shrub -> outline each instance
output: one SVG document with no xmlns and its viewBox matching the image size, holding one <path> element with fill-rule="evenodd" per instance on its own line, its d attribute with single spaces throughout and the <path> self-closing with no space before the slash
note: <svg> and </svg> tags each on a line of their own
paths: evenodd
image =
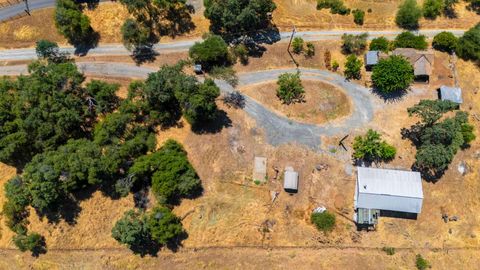
<svg viewBox="0 0 480 270">
<path fill-rule="evenodd" d="M 448 32 L 444 31 L 434 36 L 434 38 L 432 44 L 433 48 L 437 50 L 446 52 L 450 53 L 454 52 L 457 46 L 458 40 L 458 38 L 450 32 Z"/>
<path fill-rule="evenodd" d="M 347 34 L 343 34 L 342 37 L 343 44 L 342 45 L 342 52 L 345 54 L 358 54 L 362 53 L 365 49 L 367 45 L 367 41 L 368 33 L 364 33 L 359 35 Z"/>
<path fill-rule="evenodd" d="M 429 262 L 425 259 L 419 254 L 417 254 L 416 257 L 416 266 L 418 270 L 424 270 L 428 268 L 430 268 L 430 266 Z"/>
<path fill-rule="evenodd" d="M 345 64 L 345 69 L 344 74 L 347 79 L 360 79 L 361 77 L 361 73 L 362 61 L 357 58 L 354 54 L 347 56 L 347 60 Z"/>
<path fill-rule="evenodd" d="M 378 64 L 373 67 L 372 78 L 373 83 L 376 88 L 381 92 L 386 94 L 406 90 L 414 78 L 413 68 L 409 62 L 404 58 L 400 56 L 391 56 L 386 59 L 380 60 Z"/>
<path fill-rule="evenodd" d="M 365 12 L 363 10 L 355 9 L 352 13 L 354 17 L 354 22 L 358 25 L 363 25 L 364 21 Z"/>
<path fill-rule="evenodd" d="M 326 50 L 324 54 L 324 61 L 326 69 L 329 70 L 331 69 L 331 52 L 328 50 Z"/>
<path fill-rule="evenodd" d="M 387 255 L 391 255 L 390 256 L 395 254 L 395 248 L 391 247 L 383 247 L 382 249 Z"/>
<path fill-rule="evenodd" d="M 289 104 L 297 102 L 302 101 L 304 97 L 304 89 L 302 85 L 299 72 L 295 73 L 285 73 L 279 76 L 277 83 L 278 87 L 277 92 L 277 97 L 285 104 Z"/>
<path fill-rule="evenodd" d="M 293 40 L 292 44 L 293 52 L 297 54 L 301 53 L 303 51 L 304 47 L 304 40 L 300 37 L 295 37 Z"/>
<path fill-rule="evenodd" d="M 332 70 L 336 72 L 337 71 L 339 67 L 339 64 L 335 59 L 332 64 Z"/>
<path fill-rule="evenodd" d="M 444 1 L 442 0 L 425 0 L 423 4 L 423 14 L 425 18 L 430 19 L 436 19 L 437 16 L 439 16 L 444 8 Z"/>
<path fill-rule="evenodd" d="M 189 54 L 195 63 L 202 64 L 207 70 L 217 65 L 221 66 L 224 65 L 229 64 L 229 56 L 228 47 L 224 40 L 220 36 L 214 35 L 210 35 L 202 42 L 197 42 L 189 49 Z"/>
<path fill-rule="evenodd" d="M 330 9 L 330 13 L 333 14 L 347 15 L 350 14 L 350 9 L 346 7 L 345 6 L 342 0 L 318 0 L 317 3 L 317 8 L 318 10 L 325 9 Z"/>
<path fill-rule="evenodd" d="M 43 236 L 37 233 L 31 233 L 27 235 L 16 235 L 13 239 L 14 244 L 18 247 L 19 250 L 23 252 L 27 251 L 27 250 L 37 254 L 41 252 L 45 249 L 45 242 Z"/>
<path fill-rule="evenodd" d="M 465 32 L 463 36 L 459 38 L 458 43 L 456 49 L 456 53 L 462 58 L 466 60 L 480 61 L 480 23 L 479 23 L 473 27 L 466 32 Z"/>
<path fill-rule="evenodd" d="M 309 42 L 306 43 L 306 47 L 305 56 L 308 57 L 313 57 L 315 54 L 315 47 L 313 43 Z"/>
<path fill-rule="evenodd" d="M 354 152 L 353 157 L 358 160 L 375 161 L 385 160 L 390 160 L 394 158 L 396 153 L 396 149 L 384 141 L 382 141 L 379 133 L 375 131 L 370 129 L 365 136 L 359 136 L 355 137 L 353 145 Z"/>
<path fill-rule="evenodd" d="M 412 48 L 420 50 L 424 50 L 428 48 L 428 44 L 424 35 L 418 35 L 418 36 L 408 31 L 405 31 L 400 34 L 395 38 L 394 42 L 394 46 L 397 48 Z"/>
<path fill-rule="evenodd" d="M 369 49 L 370 50 L 377 51 L 388 52 L 390 48 L 390 42 L 384 37 L 377 37 L 379 38 L 375 38 L 370 42 Z"/>
<path fill-rule="evenodd" d="M 317 229 L 321 231 L 326 232 L 332 231 L 335 225 L 335 221 L 336 221 L 335 215 L 327 211 L 325 211 L 321 213 L 312 213 L 311 216 L 311 222 L 315 225 Z"/>
<path fill-rule="evenodd" d="M 182 225 L 179 218 L 172 213 L 167 207 L 157 206 L 148 214 L 147 223 L 151 238 L 157 243 L 163 245 L 167 244 L 170 241 L 178 237 L 184 233 Z"/>
<path fill-rule="evenodd" d="M 6 225 L 15 232 L 19 234 L 26 234 L 26 228 L 25 226 L 27 222 L 25 218 L 28 216 L 28 212 L 26 208 L 30 203 L 29 193 L 21 177 L 20 176 L 16 176 L 5 183 L 5 194 L 6 200 L 3 206 L 3 214 L 6 219 Z"/>
<path fill-rule="evenodd" d="M 114 239 L 130 248 L 140 246 L 149 240 L 150 234 L 146 224 L 146 219 L 145 215 L 141 212 L 130 210 L 125 212 L 122 218 L 117 221 L 111 231 L 112 236 Z"/>
<path fill-rule="evenodd" d="M 422 15 L 422 10 L 418 6 L 416 0 L 405 0 L 399 7 L 398 11 L 397 12 L 395 20 L 397 25 L 402 28 L 409 29 L 416 29 L 420 26 L 419 25 L 418 21 Z"/>
</svg>

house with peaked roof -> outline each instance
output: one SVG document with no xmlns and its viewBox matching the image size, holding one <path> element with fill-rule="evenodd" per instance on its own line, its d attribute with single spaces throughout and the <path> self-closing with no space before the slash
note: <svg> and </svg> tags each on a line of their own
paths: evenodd
<svg viewBox="0 0 480 270">
<path fill-rule="evenodd" d="M 412 66 L 414 70 L 415 80 L 428 83 L 432 74 L 433 67 L 434 61 L 434 54 L 432 50 L 422 51 L 411 48 L 396 48 L 392 53 L 392 55 L 403 56 L 409 61 Z"/>
</svg>

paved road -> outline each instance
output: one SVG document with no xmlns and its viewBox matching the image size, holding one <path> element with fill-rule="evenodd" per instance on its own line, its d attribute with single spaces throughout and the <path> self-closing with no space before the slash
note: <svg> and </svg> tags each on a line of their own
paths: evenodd
<svg viewBox="0 0 480 270">
<path fill-rule="evenodd" d="M 20 14 L 24 14 L 25 12 L 26 7 L 24 2 L 15 5 L 13 5 L 0 9 L 0 21 L 3 21 Z M 43 9 L 41 8 L 51 7 L 55 6 L 55 0 L 34 0 L 29 2 L 28 1 L 30 10 Z"/>
<path fill-rule="evenodd" d="M 256 120 L 258 126 L 264 129 L 268 142 L 273 145 L 278 145 L 286 143 L 299 143 L 307 146 L 314 150 L 318 150 L 321 143 L 321 136 L 346 135 L 351 131 L 363 126 L 372 120 L 376 106 L 375 98 L 366 88 L 354 83 L 346 81 L 343 77 L 337 74 L 322 70 L 306 69 L 301 69 L 302 77 L 306 79 L 326 81 L 343 89 L 351 97 L 353 108 L 352 114 L 334 123 L 328 123 L 324 125 L 315 125 L 298 122 L 279 115 L 265 107 L 248 96 L 245 96 L 246 105 L 244 109 L 252 118 Z M 85 74 L 91 74 L 116 77 L 129 77 L 144 78 L 151 72 L 156 71 L 148 67 L 140 67 L 128 64 L 116 63 L 82 62 L 84 63 L 76 63 Z M 239 86 L 242 86 L 269 81 L 276 80 L 279 75 L 285 72 L 295 72 L 295 69 L 279 69 L 239 74 Z M 4 66 L 0 67 L 0 75 L 10 75 L 27 74 L 27 69 L 26 65 L 20 65 L 16 66 Z M 233 87 L 223 81 L 218 80 L 217 84 L 224 93 L 234 91 Z"/>
</svg>

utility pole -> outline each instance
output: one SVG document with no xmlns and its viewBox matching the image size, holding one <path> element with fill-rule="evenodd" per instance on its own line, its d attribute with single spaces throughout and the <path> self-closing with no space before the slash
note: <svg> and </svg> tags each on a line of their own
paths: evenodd
<svg viewBox="0 0 480 270">
<path fill-rule="evenodd" d="M 25 4 L 25 8 L 26 6 L 25 11 L 29 16 L 31 15 L 30 12 L 28 2 L 28 0 L 24 0 Z"/>
<path fill-rule="evenodd" d="M 291 36 L 287 49 L 288 54 L 289 54 L 297 68 L 298 70 L 299 65 L 294 58 L 290 51 L 290 47 L 294 36 L 296 31 L 296 29 L 294 25 L 293 24 L 293 28 Z"/>
</svg>

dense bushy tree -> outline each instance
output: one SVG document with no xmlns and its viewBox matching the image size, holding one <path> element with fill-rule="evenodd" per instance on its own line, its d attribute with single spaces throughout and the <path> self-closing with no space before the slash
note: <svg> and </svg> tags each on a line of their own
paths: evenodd
<svg viewBox="0 0 480 270">
<path fill-rule="evenodd" d="M 435 35 L 432 43 L 433 49 L 434 47 L 437 51 L 438 50 L 450 53 L 454 52 L 457 46 L 458 40 L 458 39 L 453 33 L 444 31 L 440 33 L 436 35 Z"/>
<path fill-rule="evenodd" d="M 305 56 L 308 57 L 313 57 L 315 54 L 315 45 L 311 42 L 306 42 L 306 47 Z"/>
<path fill-rule="evenodd" d="M 346 60 L 344 74 L 347 79 L 360 79 L 361 77 L 361 73 L 362 61 L 359 59 L 353 54 L 352 54 L 347 57 L 347 62 Z"/>
<path fill-rule="evenodd" d="M 114 239 L 130 248 L 135 248 L 140 247 L 146 244 L 150 241 L 150 233 L 147 226 L 147 218 L 145 214 L 141 212 L 133 210 L 128 210 L 130 211 L 125 212 L 122 218 L 117 221 L 111 231 L 112 236 Z"/>
<path fill-rule="evenodd" d="M 422 15 L 422 11 L 421 9 L 417 4 L 416 0 L 405 0 L 399 7 L 398 11 L 397 12 L 395 20 L 397 25 L 402 28 L 409 29 L 416 29 L 420 26 L 419 25 L 418 21 Z"/>
<path fill-rule="evenodd" d="M 369 50 L 380 51 L 384 52 L 388 52 L 390 49 L 390 42 L 384 37 L 373 38 L 369 45 Z"/>
<path fill-rule="evenodd" d="M 342 0 L 317 0 L 317 8 L 318 10 L 325 9 L 330 9 L 330 13 L 333 14 L 347 15 L 350 14 L 350 9 L 345 6 Z"/>
<path fill-rule="evenodd" d="M 378 64 L 374 66 L 372 74 L 372 80 L 374 85 L 377 89 L 383 93 L 391 93 L 406 90 L 414 78 L 413 68 L 409 62 L 404 58 L 400 56 L 391 56 L 386 59 L 380 60 Z"/>
<path fill-rule="evenodd" d="M 229 54 L 228 47 L 224 40 L 220 36 L 214 35 L 210 35 L 202 42 L 197 42 L 190 48 L 189 53 L 190 57 L 194 60 L 195 63 L 202 64 L 202 67 L 208 69 L 216 65 L 221 66 L 229 63 Z"/>
<path fill-rule="evenodd" d="M 87 16 L 83 14 L 80 6 L 75 2 L 71 0 L 60 0 L 56 2 L 55 16 L 54 14 L 56 27 L 61 34 L 72 44 L 76 45 L 81 44 L 88 44 L 94 37 L 95 33 L 90 24 L 90 20 Z"/>
<path fill-rule="evenodd" d="M 43 252 L 45 244 L 44 237 L 37 233 L 28 233 L 30 234 L 26 235 L 21 234 L 14 237 L 13 240 L 14 244 L 18 247 L 20 251 L 24 252 L 28 250 L 29 251 L 30 251 L 35 255 L 39 253 Z"/>
<path fill-rule="evenodd" d="M 311 216 L 311 222 L 315 225 L 317 229 L 321 231 L 326 232 L 332 231 L 335 225 L 336 219 L 334 214 L 327 211 L 325 211 L 321 213 L 312 213 Z"/>
<path fill-rule="evenodd" d="M 424 35 L 416 35 L 408 31 L 406 31 L 396 36 L 396 37 L 393 44 L 397 48 L 412 48 L 420 50 L 424 50 L 428 48 L 428 44 Z"/>
<path fill-rule="evenodd" d="M 128 172 L 135 175 L 138 180 L 151 179 L 152 185 L 152 191 L 160 202 L 168 202 L 180 197 L 186 197 L 195 195 L 201 188 L 201 184 L 195 170 L 188 160 L 186 152 L 180 144 L 173 140 L 168 140 L 159 150 L 151 154 L 138 158 Z"/>
<path fill-rule="evenodd" d="M 212 121 L 216 118 L 218 109 L 215 100 L 220 96 L 220 90 L 213 80 L 209 79 L 206 79 L 205 82 L 196 87 L 194 92 L 181 95 L 183 98 L 179 100 L 181 105 L 183 109 L 183 114 L 186 120 L 193 126 L 197 126 L 206 122 Z"/>
<path fill-rule="evenodd" d="M 343 44 L 342 45 L 342 52 L 345 54 L 358 54 L 362 53 L 365 49 L 367 45 L 367 41 L 368 33 L 364 33 L 359 35 L 347 34 L 343 34 L 342 37 Z"/>
<path fill-rule="evenodd" d="M 98 114 L 104 114 L 109 113 L 115 110 L 118 106 L 120 101 L 116 93 L 119 88 L 119 84 L 111 84 L 103 81 L 97 80 L 93 80 L 86 85 L 86 91 L 93 100 L 89 100 L 91 103 L 91 107 L 89 107 L 89 111 L 94 109 Z"/>
<path fill-rule="evenodd" d="M 77 69 L 76 65 L 70 62 L 58 63 L 48 63 L 34 62 L 29 67 L 30 75 L 19 77 L 15 80 L 4 79 L 0 81 L 0 161 L 17 165 L 29 160 L 36 154 L 48 150 L 54 149 L 71 138 L 77 138 L 83 136 L 93 121 L 94 116 L 89 112 L 84 89 L 80 86 L 84 80 L 83 76 Z"/>
<path fill-rule="evenodd" d="M 5 196 L 6 200 L 3 206 L 3 215 L 6 220 L 6 224 L 10 229 L 19 234 L 24 234 L 26 231 L 26 222 L 25 218 L 27 217 L 28 213 L 26 208 L 30 203 L 30 197 L 27 189 L 20 176 L 16 176 L 5 183 L 4 187 L 5 191 Z"/>
<path fill-rule="evenodd" d="M 228 37 L 246 34 L 265 28 L 270 25 L 270 19 L 269 14 L 274 11 L 276 7 L 275 3 L 271 0 L 204 0 L 205 9 L 204 14 L 206 18 L 210 20 L 210 29 L 213 33 Z"/>
<path fill-rule="evenodd" d="M 169 242 L 174 240 L 183 234 L 184 232 L 180 219 L 172 213 L 170 209 L 162 206 L 157 206 L 148 214 L 147 223 L 148 228 L 152 239 L 159 244 L 164 245 Z"/>
<path fill-rule="evenodd" d="M 465 32 L 463 36 L 459 38 L 458 43 L 456 49 L 456 53 L 462 58 L 466 60 L 480 61 L 480 23 L 479 23 L 473 27 L 466 32 Z"/>
<path fill-rule="evenodd" d="M 359 25 L 363 25 L 364 21 L 365 13 L 365 11 L 358 9 L 356 9 L 352 11 L 353 17 L 354 15 L 354 20 L 355 24 Z"/>
<path fill-rule="evenodd" d="M 133 19 L 127 19 L 124 23 L 121 28 L 122 39 L 125 47 L 129 50 L 133 50 L 138 49 L 144 47 L 151 47 L 155 40 L 152 38 L 151 33 L 149 29 Z"/>
<path fill-rule="evenodd" d="M 304 48 L 304 40 L 300 37 L 295 37 L 292 42 L 292 46 L 293 50 L 294 53 L 298 54 L 302 52 Z"/>
<path fill-rule="evenodd" d="M 41 211 L 54 208 L 57 201 L 69 193 L 92 184 L 97 184 L 101 182 L 100 176 L 102 166 L 100 162 L 101 151 L 99 147 L 94 143 L 85 139 L 73 140 L 55 150 L 42 153 L 35 156 L 26 166 L 23 174 L 23 178 L 27 185 L 32 199 L 31 205 Z"/>
<path fill-rule="evenodd" d="M 286 73 L 282 74 L 278 77 L 277 86 L 278 84 L 277 92 L 277 96 L 284 104 L 289 104 L 302 101 L 304 97 L 304 89 L 302 85 L 299 72 L 295 73 Z"/>
<path fill-rule="evenodd" d="M 386 161 L 390 160 L 394 158 L 396 153 L 396 149 L 385 141 L 381 141 L 381 135 L 377 132 L 373 130 L 369 129 L 365 136 L 355 136 L 353 147 L 354 151 L 353 156 L 356 160 L 375 161 Z"/>
<path fill-rule="evenodd" d="M 425 0 L 423 4 L 423 14 L 425 18 L 430 19 L 436 19 L 436 17 L 440 15 L 444 9 L 444 0 Z"/>
<path fill-rule="evenodd" d="M 433 100 L 422 100 L 420 103 L 408 109 L 409 115 L 415 115 L 421 118 L 420 122 L 411 127 L 407 137 L 411 139 L 417 147 L 416 160 L 414 166 L 421 171 L 424 177 L 431 180 L 435 180 L 439 178 L 448 167 L 457 152 L 460 148 L 467 147 L 471 141 L 475 139 L 473 132 L 473 126 L 468 123 L 468 117 L 467 113 L 461 111 L 457 111 L 454 117 L 447 118 L 438 122 L 446 112 L 454 110 L 458 108 L 458 104 L 449 101 Z"/>
<path fill-rule="evenodd" d="M 57 43 L 49 41 L 50 40 L 40 40 L 36 42 L 36 53 L 38 58 L 41 59 L 46 59 L 50 61 L 58 63 L 63 62 L 68 60 L 68 54 L 66 53 L 60 52 L 60 50 Z"/>
</svg>

